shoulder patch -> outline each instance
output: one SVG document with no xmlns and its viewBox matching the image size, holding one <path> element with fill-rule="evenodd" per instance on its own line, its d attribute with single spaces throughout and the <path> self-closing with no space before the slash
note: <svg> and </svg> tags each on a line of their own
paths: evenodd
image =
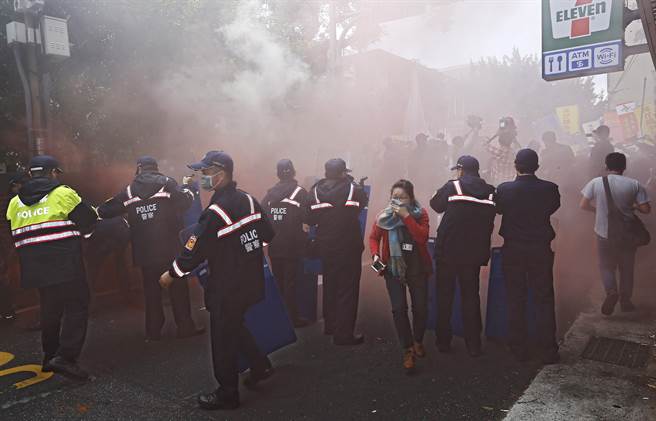
<svg viewBox="0 0 656 421">
<path fill-rule="evenodd" d="M 193 235 L 191 236 L 190 236 L 186 243 L 184 247 L 189 251 L 192 251 L 194 248 L 197 241 L 197 236 Z"/>
</svg>

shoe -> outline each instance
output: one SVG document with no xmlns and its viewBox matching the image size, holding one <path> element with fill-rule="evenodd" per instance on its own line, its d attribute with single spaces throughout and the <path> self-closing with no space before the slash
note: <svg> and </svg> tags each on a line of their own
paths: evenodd
<svg viewBox="0 0 656 421">
<path fill-rule="evenodd" d="M 243 384 L 246 388 L 250 389 L 254 389 L 258 383 L 267 379 L 274 375 L 275 371 L 267 357 L 267 365 L 265 369 L 261 370 L 250 370 L 248 376 L 244 379 Z"/>
<path fill-rule="evenodd" d="M 364 343 L 364 336 L 362 335 L 355 335 L 350 338 L 344 339 L 333 339 L 333 341 L 334 345 L 343 346 L 355 346 L 360 345 Z"/>
<path fill-rule="evenodd" d="M 42 364 L 42 368 L 41 371 L 45 373 L 49 373 L 53 371 L 50 362 L 51 357 L 44 357 Z"/>
<path fill-rule="evenodd" d="M 75 363 L 68 360 L 60 356 L 56 356 L 49 361 L 46 365 L 51 369 L 51 371 L 76 380 L 89 380 L 89 374 Z"/>
<path fill-rule="evenodd" d="M 510 351 L 515 359 L 519 362 L 523 363 L 528 361 L 529 357 L 527 349 L 522 347 L 523 348 L 515 347 L 510 347 Z"/>
<path fill-rule="evenodd" d="M 601 310 L 602 314 L 607 315 L 611 315 L 614 311 L 614 310 L 620 296 L 616 293 L 610 293 L 612 294 L 608 294 L 602 305 Z"/>
<path fill-rule="evenodd" d="M 542 364 L 545 365 L 555 364 L 559 362 L 560 360 L 560 356 L 558 352 L 557 351 L 553 351 L 543 355 L 541 359 Z"/>
<path fill-rule="evenodd" d="M 406 374 L 410 374 L 414 373 L 415 367 L 415 357 L 414 348 L 412 347 L 405 350 L 403 358 L 403 367 L 406 372 Z"/>
<path fill-rule="evenodd" d="M 420 358 L 424 358 L 426 355 L 425 349 L 422 343 L 416 341 L 413 345 L 413 349 L 415 356 Z"/>
<path fill-rule="evenodd" d="M 221 388 L 220 388 L 215 391 L 207 394 L 203 394 L 199 395 L 197 401 L 200 408 L 206 410 L 230 410 L 237 409 L 240 405 L 238 393 L 228 397 Z"/>
<path fill-rule="evenodd" d="M 0 322 L 6 323 L 10 323 L 16 320 L 16 314 L 13 309 L 8 312 L 0 315 Z"/>
<path fill-rule="evenodd" d="M 294 328 L 302 328 L 310 326 L 312 323 L 311 321 L 303 318 L 298 318 L 294 320 L 293 323 Z"/>
<path fill-rule="evenodd" d="M 162 338 L 161 335 L 148 335 L 145 337 L 145 341 L 146 343 L 155 342 L 161 341 Z"/>
<path fill-rule="evenodd" d="M 450 343 L 436 343 L 437 347 L 440 353 L 449 353 L 451 352 L 451 348 Z"/>
<path fill-rule="evenodd" d="M 632 312 L 636 311 L 636 307 L 635 306 L 630 300 L 631 299 L 624 299 L 620 301 L 620 307 L 622 312 Z"/>
<path fill-rule="evenodd" d="M 200 326 L 202 327 L 194 327 L 193 329 L 189 330 L 178 330 L 177 335 L 177 339 L 183 339 L 192 337 L 202 335 L 206 330 L 204 326 Z"/>
</svg>

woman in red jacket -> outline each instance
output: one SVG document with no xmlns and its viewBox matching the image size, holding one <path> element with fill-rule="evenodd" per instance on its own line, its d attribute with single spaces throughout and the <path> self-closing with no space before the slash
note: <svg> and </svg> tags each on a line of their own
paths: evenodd
<svg viewBox="0 0 656 421">
<path fill-rule="evenodd" d="M 374 263 L 386 265 L 379 273 L 384 276 L 392 307 L 393 318 L 400 341 L 404 350 L 403 367 L 409 374 L 414 370 L 416 357 L 424 357 L 423 337 L 426 329 L 428 309 L 428 295 L 427 280 L 432 271 L 432 263 L 427 246 L 429 231 L 429 217 L 427 211 L 415 200 L 413 183 L 406 180 L 399 180 L 391 188 L 391 204 L 377 216 L 369 238 L 371 252 Z M 411 292 L 413 318 L 411 327 L 408 315 L 407 290 Z"/>
</svg>

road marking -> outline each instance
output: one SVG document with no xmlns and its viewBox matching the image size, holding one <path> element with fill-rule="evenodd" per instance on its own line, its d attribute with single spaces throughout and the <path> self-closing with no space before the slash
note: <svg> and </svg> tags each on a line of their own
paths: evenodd
<svg viewBox="0 0 656 421">
<path fill-rule="evenodd" d="M 0 377 L 8 376 L 19 373 L 29 373 L 33 375 L 30 378 L 16 383 L 13 385 L 15 389 L 22 389 L 47 380 L 54 376 L 53 372 L 46 373 L 42 371 L 42 365 L 28 364 L 0 370 Z M 0 366 L 3 366 L 7 364 L 15 358 L 14 354 L 0 351 Z"/>
</svg>

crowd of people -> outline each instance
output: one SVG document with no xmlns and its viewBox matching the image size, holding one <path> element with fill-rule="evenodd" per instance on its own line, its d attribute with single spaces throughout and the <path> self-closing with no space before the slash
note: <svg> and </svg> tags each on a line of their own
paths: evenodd
<svg viewBox="0 0 656 421">
<path fill-rule="evenodd" d="M 92 235 L 98 220 L 125 217 L 129 225 L 134 263 L 142 270 L 145 307 L 145 339 L 159 341 L 163 324 L 162 288 L 168 288 L 180 339 L 204 333 L 191 316 L 188 283 L 190 273 L 207 260 L 210 275 L 204 289 L 205 308 L 209 311 L 213 369 L 219 388 L 198 398 L 201 409 L 233 409 L 239 407 L 238 356 L 245 355 L 251 368 L 243 383 L 250 388 L 274 374 L 273 363 L 261 351 L 243 321 L 247 309 L 264 298 L 264 266 L 265 248 L 292 323 L 299 329 L 310 323 L 299 315 L 295 291 L 301 260 L 310 252 L 322 259 L 324 331 L 338 347 L 364 344 L 365 336 L 355 331 L 365 246 L 360 216 L 370 203 L 362 183 L 355 182 L 345 161 L 337 157 L 326 162 L 324 177 L 307 189 L 298 184 L 294 164 L 286 158 L 277 162 L 278 183 L 269 190 L 261 201 L 236 186 L 233 159 L 224 151 L 210 151 L 198 162 L 188 166 L 199 175 L 200 188 L 212 193 L 209 203 L 180 243 L 184 215 L 200 194 L 188 176 L 181 185 L 159 172 L 157 161 L 150 156 L 138 159 L 135 180 L 98 208 L 91 207 L 71 188 L 59 182 L 61 171 L 56 158 L 43 155 L 30 159 L 27 176 L 17 181 L 6 212 L 21 270 L 21 286 L 39 289 L 44 370 L 83 380 L 89 376 L 77 363 L 87 331 L 89 293 L 82 255 L 82 242 Z M 495 138 L 486 140 L 454 139 L 458 157 L 450 156 L 447 148 L 435 157 L 426 154 L 426 136 L 417 136 L 416 158 L 430 167 L 432 158 L 449 167 L 453 175 L 430 197 L 392 167 L 385 168 L 389 182 L 384 207 L 370 211 L 374 216 L 368 239 L 371 268 L 384 279 L 402 352 L 402 368 L 412 374 L 418 358 L 425 357 L 424 339 L 428 315 L 428 283 L 434 271 L 438 301 L 436 344 L 441 353 L 451 352 L 451 315 L 456 284 L 460 285 L 465 344 L 472 358 L 482 354 L 482 326 L 479 289 L 481 267 L 488 265 L 495 218 L 501 215 L 500 235 L 503 239 L 503 270 L 509 306 L 509 349 L 519 362 L 529 359 L 526 313 L 528 289 L 533 289 L 538 357 L 544 365 L 559 362 L 556 332 L 552 242 L 556 235 L 550 218 L 561 206 L 557 168 L 569 166 L 575 158 L 569 146 L 558 144 L 553 131 L 543 134 L 543 151 L 520 147 L 513 118 L 502 118 Z M 634 212 L 650 213 L 649 198 L 641 182 L 622 176 L 627 167 L 626 156 L 606 146 L 610 130 L 603 125 L 594 132 L 597 140 L 591 160 L 600 159 L 608 175 L 594 178 L 582 189 L 580 208 L 595 211 L 601 276 L 607 295 L 601 311 L 610 316 L 619 301 L 622 311 L 636 310 L 631 300 L 635 249 L 645 242 L 626 235 L 630 218 L 636 227 Z M 424 196 L 440 218 L 432 257 L 429 249 L 430 213 L 418 200 Z M 476 150 L 491 158 L 483 175 Z M 547 181 L 535 175 L 541 167 Z M 408 310 L 408 294 L 411 302 L 412 322 Z M 614 276 L 619 269 L 619 286 Z"/>
</svg>

